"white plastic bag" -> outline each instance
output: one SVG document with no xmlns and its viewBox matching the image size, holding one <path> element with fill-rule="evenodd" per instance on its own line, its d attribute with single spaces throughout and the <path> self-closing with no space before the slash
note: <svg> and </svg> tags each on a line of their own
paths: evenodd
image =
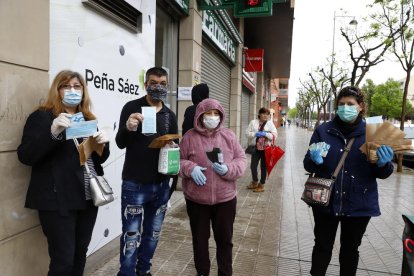
<svg viewBox="0 0 414 276">
<path fill-rule="evenodd" d="M 163 174 L 170 175 L 176 175 L 179 173 L 180 167 L 180 153 L 179 148 L 177 144 L 173 143 L 174 144 L 168 144 L 163 147 L 160 149 L 158 167 L 158 172 Z"/>
</svg>

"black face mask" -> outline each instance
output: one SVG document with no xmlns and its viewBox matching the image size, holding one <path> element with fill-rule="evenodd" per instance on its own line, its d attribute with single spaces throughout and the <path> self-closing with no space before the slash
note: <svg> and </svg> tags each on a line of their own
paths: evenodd
<svg viewBox="0 0 414 276">
<path fill-rule="evenodd" d="M 148 86 L 146 90 L 148 94 L 154 101 L 161 101 L 165 102 L 167 94 L 167 87 L 163 85 L 158 84 L 156 85 L 152 85 Z"/>
</svg>

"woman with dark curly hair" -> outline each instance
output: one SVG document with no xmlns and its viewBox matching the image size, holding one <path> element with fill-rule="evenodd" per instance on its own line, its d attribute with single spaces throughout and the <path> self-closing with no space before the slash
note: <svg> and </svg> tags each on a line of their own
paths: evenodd
<svg viewBox="0 0 414 276">
<path fill-rule="evenodd" d="M 325 157 L 320 149 L 313 148 L 307 152 L 303 162 L 306 170 L 318 177 L 327 178 L 331 177 L 350 139 L 355 138 L 342 168 L 337 177 L 333 187 L 329 206 L 312 206 L 315 225 L 314 227 L 315 243 L 312 254 L 312 260 L 311 275 L 325 275 L 331 259 L 336 234 L 339 223 L 341 224 L 341 233 L 340 240 L 341 244 L 339 257 L 340 267 L 340 275 L 349 276 L 355 275 L 358 265 L 359 253 L 358 249 L 371 217 L 380 215 L 378 197 L 377 178 L 384 179 L 390 176 L 394 170 L 391 162 L 393 155 L 393 151 L 390 147 L 383 145 L 377 150 L 378 160 L 376 164 L 369 163 L 366 156 L 359 149 L 365 142 L 366 124 L 363 118 L 365 107 L 364 95 L 358 87 L 348 86 L 341 90 L 336 101 L 337 113 L 334 119 L 317 127 L 310 140 L 310 144 L 324 142 L 330 146 L 328 152 Z"/>
</svg>

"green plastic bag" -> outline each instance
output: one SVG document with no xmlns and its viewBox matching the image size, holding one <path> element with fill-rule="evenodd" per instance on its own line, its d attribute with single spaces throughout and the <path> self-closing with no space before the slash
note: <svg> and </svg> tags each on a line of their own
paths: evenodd
<svg viewBox="0 0 414 276">
<path fill-rule="evenodd" d="M 158 167 L 158 172 L 163 174 L 170 175 L 176 175 L 179 173 L 180 167 L 180 154 L 179 147 L 171 147 L 171 145 L 167 144 L 167 145 L 160 149 Z"/>
</svg>

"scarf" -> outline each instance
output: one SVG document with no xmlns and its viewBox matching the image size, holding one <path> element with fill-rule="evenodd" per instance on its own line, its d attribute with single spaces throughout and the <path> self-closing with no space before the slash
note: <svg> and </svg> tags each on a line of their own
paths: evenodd
<svg viewBox="0 0 414 276">
<path fill-rule="evenodd" d="M 346 137 L 358 128 L 358 126 L 362 120 L 362 116 L 363 115 L 359 114 L 355 121 L 351 123 L 344 122 L 336 115 L 334 119 L 335 122 L 338 126 L 341 133 Z"/>
</svg>

